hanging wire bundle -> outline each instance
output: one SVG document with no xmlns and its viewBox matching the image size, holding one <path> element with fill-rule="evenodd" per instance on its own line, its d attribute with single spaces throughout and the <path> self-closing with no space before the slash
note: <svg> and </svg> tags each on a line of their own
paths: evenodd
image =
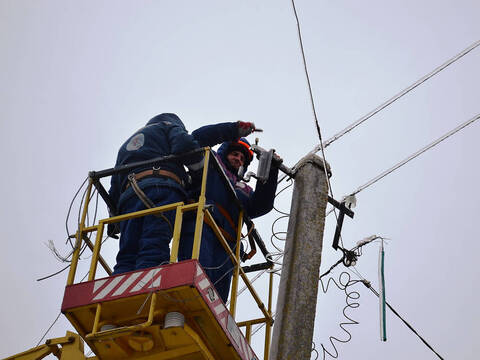
<svg viewBox="0 0 480 360">
<path fill-rule="evenodd" d="M 53 240 L 49 240 L 46 244 L 47 247 L 58 261 L 64 263 L 68 263 L 68 265 L 54 273 L 37 279 L 37 281 L 41 281 L 57 275 L 69 268 L 72 256 L 76 248 L 72 241 L 73 234 L 71 235 L 68 225 L 74 203 L 82 189 L 85 187 L 78 207 L 77 224 L 80 223 L 81 211 L 84 203 L 87 190 L 85 185 L 89 178 L 86 178 L 76 192 L 70 203 L 65 222 L 66 238 L 65 244 L 69 244 L 71 249 L 66 255 L 60 253 L 60 252 L 55 245 Z M 99 195 L 96 189 L 92 193 L 89 200 L 96 196 L 95 200 L 94 213 L 92 223 L 95 223 L 98 211 Z M 84 243 L 79 254 L 82 255 L 88 245 Z M 88 210 L 86 214 L 87 218 L 87 227 L 90 223 L 90 218 Z M 93 233 L 89 233 L 88 239 L 90 239 Z M 103 240 L 103 243 L 108 237 L 107 235 Z"/>
<path fill-rule="evenodd" d="M 344 271 L 339 274 L 337 281 L 333 277 L 329 277 L 325 286 L 321 276 L 319 279 L 323 293 L 326 294 L 332 282 L 339 290 L 344 292 L 346 305 L 342 308 L 342 313 L 346 321 L 341 322 L 339 326 L 347 336 L 346 340 L 335 336 L 329 336 L 329 341 L 334 350 L 328 351 L 323 343 L 320 344 L 322 351 L 323 359 L 325 359 L 327 354 L 333 358 L 338 358 L 339 354 L 334 342 L 345 343 L 349 342 L 351 340 L 352 336 L 347 327 L 348 326 L 360 324 L 359 322 L 353 319 L 347 311 L 358 308 L 360 305 L 359 301 L 360 295 L 358 291 L 350 289 L 350 287 L 362 281 L 360 280 L 352 280 L 350 274 Z M 315 341 L 312 351 L 315 351 L 317 355 L 316 360 L 318 357 L 318 352 L 316 349 Z"/>
</svg>

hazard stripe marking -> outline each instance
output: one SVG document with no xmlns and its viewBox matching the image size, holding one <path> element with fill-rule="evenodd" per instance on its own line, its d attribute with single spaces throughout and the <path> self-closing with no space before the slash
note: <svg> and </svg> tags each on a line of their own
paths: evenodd
<svg viewBox="0 0 480 360">
<path fill-rule="evenodd" d="M 156 278 L 158 279 L 154 279 L 156 280 L 148 287 L 152 288 L 155 287 L 159 287 L 161 282 L 161 277 L 162 277 L 161 275 Z"/>
<path fill-rule="evenodd" d="M 222 303 L 218 305 L 214 308 L 215 313 L 218 315 L 219 315 L 225 311 L 225 308 L 223 304 Z"/>
<path fill-rule="evenodd" d="M 95 300 L 101 299 L 108 295 L 115 287 L 125 276 L 126 275 L 122 275 L 115 278 L 101 291 L 92 299 Z"/>
<path fill-rule="evenodd" d="M 220 320 L 220 321 L 224 328 L 226 327 L 226 318 L 225 317 L 221 319 Z"/>
<path fill-rule="evenodd" d="M 130 290 L 130 293 L 135 292 L 140 290 L 148 284 L 153 278 L 161 269 L 152 269 L 136 284 L 134 288 Z"/>
<path fill-rule="evenodd" d="M 241 335 L 239 330 L 235 322 L 229 313 L 227 323 L 227 329 L 230 334 L 232 337 L 240 352 L 242 352 L 242 349 L 240 339 Z"/>
<path fill-rule="evenodd" d="M 207 278 L 204 278 L 203 280 L 198 283 L 198 284 L 202 291 L 203 290 L 208 286 L 209 286 L 209 282 Z"/>
<path fill-rule="evenodd" d="M 93 292 L 95 293 L 98 289 L 104 285 L 109 279 L 105 279 L 96 281 L 95 280 Z"/>
<path fill-rule="evenodd" d="M 202 275 L 203 272 L 199 266 L 197 264 L 196 269 L 196 276 L 198 276 Z"/>
<path fill-rule="evenodd" d="M 126 281 L 111 295 L 114 296 L 121 295 L 137 278 L 143 274 L 143 272 L 137 272 L 132 274 L 126 279 Z"/>
</svg>

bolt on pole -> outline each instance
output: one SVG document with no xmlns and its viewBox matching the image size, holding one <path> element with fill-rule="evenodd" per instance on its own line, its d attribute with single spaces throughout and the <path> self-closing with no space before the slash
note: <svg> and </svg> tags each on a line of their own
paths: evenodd
<svg viewBox="0 0 480 360">
<path fill-rule="evenodd" d="M 296 173 L 282 269 L 271 350 L 269 360 L 277 360 L 310 359 L 311 354 L 317 298 L 326 207 L 328 198 L 328 184 L 322 159 L 315 155 L 308 155 L 298 163 Z"/>
</svg>

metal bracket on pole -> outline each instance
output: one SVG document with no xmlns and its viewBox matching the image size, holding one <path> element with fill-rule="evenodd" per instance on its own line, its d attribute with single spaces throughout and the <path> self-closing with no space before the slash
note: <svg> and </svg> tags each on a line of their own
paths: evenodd
<svg viewBox="0 0 480 360">
<path fill-rule="evenodd" d="M 337 223 L 332 246 L 335 250 L 337 250 L 341 232 L 343 224 L 344 216 L 346 215 L 353 219 L 354 215 L 354 212 L 345 205 L 345 202 L 341 202 L 341 203 L 334 199 L 329 196 L 328 198 L 328 202 L 340 211 L 339 215 L 337 219 Z"/>
</svg>

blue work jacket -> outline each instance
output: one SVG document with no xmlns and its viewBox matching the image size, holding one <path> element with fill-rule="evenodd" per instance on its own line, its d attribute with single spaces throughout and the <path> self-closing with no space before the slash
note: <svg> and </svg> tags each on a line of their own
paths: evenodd
<svg viewBox="0 0 480 360">
<path fill-rule="evenodd" d="M 270 176 L 265 184 L 257 182 L 254 190 L 238 177 L 237 171 L 230 166 L 227 160 L 227 154 L 229 142 L 238 140 L 238 126 L 236 122 L 230 123 L 221 123 L 202 127 L 192 132 L 192 135 L 201 147 L 208 146 L 213 146 L 217 144 L 222 143 L 217 152 L 216 157 L 223 169 L 234 189 L 236 194 L 248 216 L 251 218 L 262 216 L 272 210 L 274 203 L 275 194 L 277 185 L 278 169 L 275 165 L 271 167 Z M 207 203 L 216 205 L 213 210 L 213 216 L 218 225 L 228 232 L 234 238 L 236 238 L 236 231 L 218 208 L 219 204 L 229 215 L 236 228 L 238 224 L 239 208 L 227 189 L 220 175 L 211 165 L 208 172 L 206 195 Z"/>
<path fill-rule="evenodd" d="M 115 167 L 136 162 L 144 161 L 168 155 L 185 153 L 199 148 L 198 142 L 186 130 L 184 125 L 178 116 L 174 114 L 165 113 L 156 116 L 150 120 L 145 126 L 136 132 L 121 146 L 119 150 Z M 203 160 L 203 154 L 199 154 L 181 161 L 173 161 L 162 163 L 160 168 L 172 172 L 176 175 L 185 183 L 187 182 L 187 175 L 183 165 L 192 166 L 197 166 L 201 164 Z M 127 179 L 128 173 L 120 173 L 112 176 L 111 181 L 111 185 L 109 193 L 114 204 L 118 209 L 120 206 L 119 202 L 120 196 L 125 189 L 128 181 Z M 151 178 L 139 182 L 140 187 L 152 186 L 159 182 L 167 186 L 174 187 L 185 194 L 185 190 L 183 186 L 173 181 L 167 181 Z M 152 166 L 144 166 L 136 168 L 131 172 L 137 173 L 152 168 Z"/>
</svg>

